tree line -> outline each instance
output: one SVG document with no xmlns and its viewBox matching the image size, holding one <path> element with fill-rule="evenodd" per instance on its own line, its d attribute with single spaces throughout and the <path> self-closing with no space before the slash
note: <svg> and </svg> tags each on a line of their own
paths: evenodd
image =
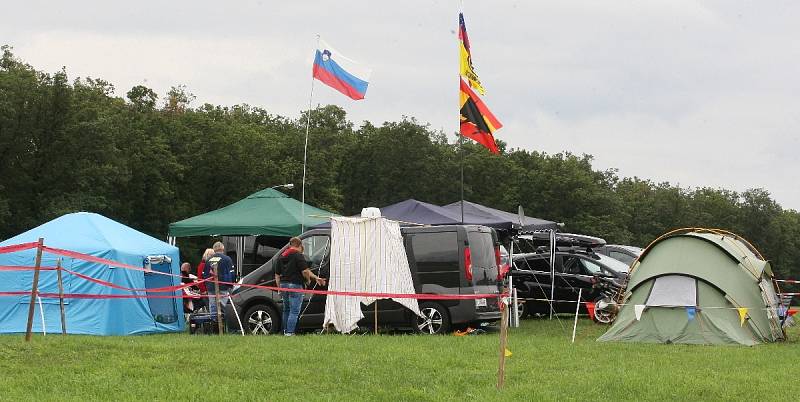
<svg viewBox="0 0 800 402">
<path fill-rule="evenodd" d="M 156 237 L 165 238 L 169 223 L 227 205 L 263 188 L 285 183 L 297 184 L 286 194 L 299 199 L 307 112 L 296 118 L 277 115 L 250 105 L 223 106 L 206 104 L 192 108 L 194 98 L 185 87 L 175 86 L 162 98 L 146 86 L 135 86 L 120 97 L 111 82 L 95 78 L 69 78 L 65 69 L 52 73 L 43 72 L 16 58 L 9 47 L 3 46 L 0 71 L 0 238 L 7 238 L 68 212 L 94 211 Z M 797 211 L 782 208 L 765 189 L 756 188 L 741 192 L 717 188 L 686 188 L 636 177 L 619 177 L 615 169 L 599 170 L 592 167 L 592 156 L 566 152 L 554 154 L 511 148 L 500 142 L 501 155 L 492 155 L 480 146 L 466 141 L 460 149 L 455 135 L 435 130 L 411 118 L 375 125 L 369 121 L 356 126 L 341 107 L 327 105 L 311 110 L 305 199 L 312 205 L 348 216 L 366 206 L 382 206 L 410 198 L 441 205 L 459 200 L 462 159 L 465 179 L 465 199 L 512 212 L 521 204 L 527 215 L 565 223 L 564 230 L 604 237 L 608 242 L 644 246 L 666 231 L 683 227 L 709 227 L 730 230 L 750 240 L 772 263 L 779 276 L 796 277 L 800 271 L 800 217 Z"/>
</svg>

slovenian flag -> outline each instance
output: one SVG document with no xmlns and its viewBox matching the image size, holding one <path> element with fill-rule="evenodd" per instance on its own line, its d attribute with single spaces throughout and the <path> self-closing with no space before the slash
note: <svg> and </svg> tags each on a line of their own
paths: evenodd
<svg viewBox="0 0 800 402">
<path fill-rule="evenodd" d="M 313 77 L 354 100 L 359 100 L 364 98 L 368 85 L 368 81 L 371 71 L 339 53 L 323 41 L 320 41 L 319 47 L 316 51 L 313 68 Z"/>
</svg>

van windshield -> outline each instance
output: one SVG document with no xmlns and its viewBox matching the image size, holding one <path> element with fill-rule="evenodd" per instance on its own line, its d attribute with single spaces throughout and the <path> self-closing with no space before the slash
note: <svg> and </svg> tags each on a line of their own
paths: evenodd
<svg viewBox="0 0 800 402">
<path fill-rule="evenodd" d="M 495 283 L 497 280 L 498 273 L 495 256 L 494 247 L 494 242 L 492 233 L 488 232 L 468 232 L 468 239 L 472 261 L 473 273 L 473 277 L 476 284 Z"/>
</svg>

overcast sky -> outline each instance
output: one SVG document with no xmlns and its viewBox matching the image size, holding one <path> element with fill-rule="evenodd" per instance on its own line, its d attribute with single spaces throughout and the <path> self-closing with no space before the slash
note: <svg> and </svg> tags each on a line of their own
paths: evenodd
<svg viewBox="0 0 800 402">
<path fill-rule="evenodd" d="M 800 1 L 630 1 L 465 1 L 464 9 L 475 67 L 487 91 L 485 101 L 505 126 L 495 135 L 513 147 L 552 153 L 567 151 L 594 155 L 596 169 L 617 168 L 622 177 L 636 176 L 688 187 L 719 187 L 740 191 L 757 187 L 766 188 L 783 207 L 800 210 L 800 187 L 797 183 L 800 117 L 800 49 L 798 45 Z M 195 106 L 206 102 L 224 105 L 251 104 L 285 116 L 295 117 L 308 106 L 311 62 L 318 34 L 343 54 L 373 68 L 366 100 L 355 102 L 317 83 L 313 103 L 341 105 L 357 125 L 366 120 L 379 124 L 411 116 L 449 133 L 457 131 L 458 78 L 457 17 L 460 0 L 355 1 L 149 1 L 34 1 L 4 2 L 0 43 L 13 45 L 15 54 L 38 69 L 53 72 L 65 66 L 70 76 L 103 78 L 113 83 L 121 97 L 134 85 L 143 84 L 164 95 L 171 85 L 185 84 L 197 97 Z"/>
</svg>

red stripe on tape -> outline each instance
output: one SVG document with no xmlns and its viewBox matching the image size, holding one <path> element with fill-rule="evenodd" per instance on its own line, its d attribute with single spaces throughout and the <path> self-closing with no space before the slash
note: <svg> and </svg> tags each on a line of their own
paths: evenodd
<svg viewBox="0 0 800 402">
<path fill-rule="evenodd" d="M 68 250 L 60 249 L 47 246 L 43 246 L 43 250 L 50 253 L 97 263 L 123 268 L 136 269 L 142 269 L 141 267 L 137 267 L 115 261 L 102 258 Z"/>
<path fill-rule="evenodd" d="M 31 242 L 29 243 L 23 243 L 19 244 L 0 247 L 0 254 L 10 253 L 35 248 L 38 246 L 38 242 Z"/>
<path fill-rule="evenodd" d="M 0 271 L 30 271 L 35 270 L 35 267 L 29 266 L 0 266 Z M 41 272 L 42 271 L 50 271 L 58 269 L 55 267 L 46 266 L 48 267 L 40 267 Z"/>
<path fill-rule="evenodd" d="M 172 292 L 193 286 L 195 286 L 201 283 L 209 281 L 211 279 L 205 279 L 200 281 L 189 283 L 165 287 L 155 288 L 130 288 L 119 285 L 113 283 L 88 276 L 65 268 L 61 268 L 66 272 L 88 281 L 104 286 L 121 290 L 141 292 Z"/>
<path fill-rule="evenodd" d="M 401 298 L 427 300 L 465 300 L 474 299 L 495 298 L 504 297 L 500 294 L 408 294 L 386 293 L 353 292 L 347 291 L 327 291 L 307 289 L 293 289 L 281 288 L 273 286 L 242 284 L 219 281 L 220 284 L 230 285 L 284 292 L 294 292 L 308 294 L 355 296 L 381 298 Z"/>
<path fill-rule="evenodd" d="M 134 266 L 115 261 L 73 251 L 43 246 L 44 251 L 54 254 L 60 255 L 73 258 L 107 265 L 120 268 L 127 269 L 149 273 L 169 276 L 174 277 L 182 277 L 179 275 L 146 269 Z"/>
</svg>

